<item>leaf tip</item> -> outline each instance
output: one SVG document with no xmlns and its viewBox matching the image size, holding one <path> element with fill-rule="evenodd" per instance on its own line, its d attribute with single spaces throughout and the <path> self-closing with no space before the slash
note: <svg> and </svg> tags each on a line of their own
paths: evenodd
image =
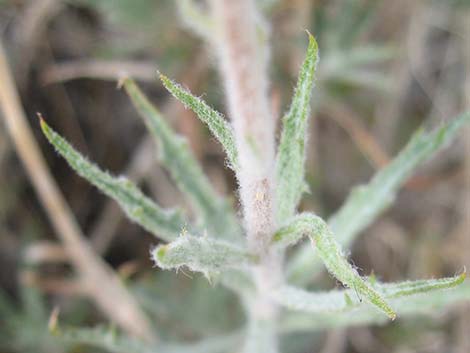
<svg viewBox="0 0 470 353">
<path fill-rule="evenodd" d="M 119 79 L 117 87 L 118 87 L 118 89 L 124 88 L 129 94 L 129 90 L 133 84 L 134 86 L 135 84 L 135 83 L 133 79 L 131 77 L 127 76 L 124 76 Z"/>
<path fill-rule="evenodd" d="M 168 245 L 160 245 L 162 246 L 158 246 L 151 252 L 152 259 L 155 265 L 160 266 L 161 266 L 162 262 L 163 258 L 164 259 L 168 249 Z"/>
<path fill-rule="evenodd" d="M 169 84 L 171 81 L 168 77 L 159 71 L 157 71 L 157 74 L 160 80 L 166 88 L 170 85 Z"/>
<path fill-rule="evenodd" d="M 59 333 L 59 327 L 58 322 L 60 310 L 58 306 L 55 306 L 52 311 L 49 318 L 48 324 L 48 328 L 49 332 L 53 335 L 58 335 Z"/>
<path fill-rule="evenodd" d="M 39 121 L 41 127 L 42 129 L 44 125 L 46 125 L 44 118 L 42 114 L 43 113 L 37 112 L 36 111 L 36 115 Z"/>
<path fill-rule="evenodd" d="M 318 44 L 315 37 L 314 37 L 308 29 L 305 30 L 308 36 L 309 40 L 309 47 L 311 47 L 315 49 L 316 51 L 318 48 Z"/>
<path fill-rule="evenodd" d="M 40 112 L 37 112 L 36 114 L 38 118 L 40 126 L 41 129 L 44 135 L 49 139 L 50 134 L 50 130 L 51 130 L 49 126 L 46 122 L 43 116 Z"/>
<path fill-rule="evenodd" d="M 384 304 L 381 308 L 389 318 L 393 321 L 396 319 L 397 315 L 395 311 L 390 307 L 388 303 L 384 302 Z"/>
<path fill-rule="evenodd" d="M 455 282 L 456 285 L 460 285 L 461 284 L 465 281 L 466 277 L 466 267 L 464 266 L 462 273 L 459 275 L 458 276 Z"/>
<path fill-rule="evenodd" d="M 118 89 L 122 89 L 128 82 L 133 81 L 127 75 L 123 75 L 118 79 L 116 87 Z"/>
</svg>

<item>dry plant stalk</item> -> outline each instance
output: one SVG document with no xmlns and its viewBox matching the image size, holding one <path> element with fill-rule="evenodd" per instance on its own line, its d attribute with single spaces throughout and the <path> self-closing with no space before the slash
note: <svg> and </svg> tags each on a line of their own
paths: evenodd
<svg viewBox="0 0 470 353">
<path fill-rule="evenodd" d="M 154 335 L 150 330 L 146 317 L 141 311 L 136 302 L 109 266 L 95 254 L 85 239 L 69 207 L 49 171 L 29 126 L 20 102 L 7 61 L 6 54 L 0 42 L 0 102 L 3 118 L 11 139 L 41 202 L 58 236 L 61 240 L 74 266 L 77 270 L 87 293 L 107 316 L 118 323 L 121 327 L 131 334 L 152 340 Z"/>
</svg>

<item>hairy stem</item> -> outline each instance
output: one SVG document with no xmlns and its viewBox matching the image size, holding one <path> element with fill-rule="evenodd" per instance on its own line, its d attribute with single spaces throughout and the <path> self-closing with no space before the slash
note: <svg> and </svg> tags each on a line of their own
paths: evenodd
<svg viewBox="0 0 470 353">
<path fill-rule="evenodd" d="M 221 69 L 227 95 L 229 112 L 232 120 L 239 157 L 239 167 L 237 174 L 240 187 L 240 194 L 249 249 L 260 257 L 260 264 L 254 269 L 254 276 L 257 287 L 257 296 L 248 304 L 252 330 L 247 341 L 245 352 L 277 352 L 275 329 L 272 324 L 277 318 L 277 307 L 269 297 L 270 290 L 281 282 L 281 256 L 270 248 L 269 244 L 275 225 L 273 202 L 274 138 L 274 120 L 269 108 L 267 70 L 268 53 L 261 20 L 258 14 L 253 0 L 214 0 L 212 3 L 217 35 L 216 42 L 221 64 Z"/>
</svg>

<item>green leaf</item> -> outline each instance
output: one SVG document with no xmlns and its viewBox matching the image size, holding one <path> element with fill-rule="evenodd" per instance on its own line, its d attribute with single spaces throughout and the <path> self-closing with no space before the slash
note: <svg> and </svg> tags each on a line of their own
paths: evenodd
<svg viewBox="0 0 470 353">
<path fill-rule="evenodd" d="M 73 328 L 62 329 L 58 336 L 64 341 L 69 343 L 84 344 L 101 348 L 114 353 L 188 353 L 225 353 L 234 347 L 240 341 L 241 337 L 240 333 L 236 333 L 202 339 L 193 343 L 170 343 L 164 342 L 151 345 L 103 327 L 91 328 L 93 329 Z"/>
<path fill-rule="evenodd" d="M 234 135 L 232 128 L 228 121 L 218 112 L 213 109 L 202 100 L 194 96 L 188 91 L 164 75 L 160 74 L 160 78 L 166 89 L 188 109 L 192 110 L 202 122 L 206 124 L 211 132 L 223 147 L 227 155 L 229 166 L 234 170 L 236 170 L 238 163 L 238 158 Z"/>
<path fill-rule="evenodd" d="M 318 47 L 314 37 L 309 33 L 309 44 L 306 56 L 301 68 L 296 89 L 289 111 L 283 118 L 283 129 L 280 142 L 276 164 L 276 176 L 277 180 L 276 201 L 278 221 L 282 223 L 294 214 L 297 205 L 304 189 L 304 174 L 305 152 L 306 133 L 311 94 L 316 68 L 318 61 Z"/>
<path fill-rule="evenodd" d="M 177 238 L 181 230 L 186 227 L 186 223 L 180 211 L 162 209 L 146 196 L 130 181 L 123 177 L 114 177 L 107 173 L 101 170 L 95 165 L 90 162 L 79 153 L 64 139 L 58 134 L 41 118 L 40 123 L 43 133 L 57 151 L 80 176 L 86 179 L 108 196 L 114 199 L 125 212 L 129 218 L 140 225 L 145 229 L 155 235 L 167 241 Z"/>
<path fill-rule="evenodd" d="M 123 84 L 136 109 L 144 119 L 146 124 L 158 143 L 160 160 L 170 172 L 177 185 L 188 197 L 195 211 L 202 219 L 203 225 L 208 228 L 210 235 L 216 234 L 228 239 L 240 240 L 241 232 L 236 218 L 228 202 L 217 195 L 191 152 L 185 139 L 175 133 L 166 122 L 158 110 L 152 105 L 134 82 L 129 79 L 124 79 Z"/>
<path fill-rule="evenodd" d="M 361 305 L 352 311 L 323 313 L 319 312 L 314 315 L 310 313 L 291 311 L 287 312 L 282 319 L 282 328 L 283 332 L 293 332 L 304 331 L 308 332 L 333 328 L 348 327 L 360 325 L 383 324 L 389 322 L 379 313 L 368 306 Z M 427 316 L 438 313 L 440 309 L 443 309 L 462 302 L 470 302 L 470 283 L 464 283 L 451 290 L 443 291 L 433 290 L 426 293 L 421 293 L 414 295 L 395 298 L 390 299 L 391 304 L 396 308 L 400 318 L 404 318 L 414 316 Z M 352 294 L 349 298 L 353 299 L 356 294 Z"/>
<path fill-rule="evenodd" d="M 156 349 L 138 340 L 119 333 L 112 329 L 99 326 L 95 328 L 59 328 L 56 334 L 59 339 L 70 344 L 84 344 L 101 348 L 114 353 L 126 353 L 130 352 L 137 353 L 154 353 Z"/>
<path fill-rule="evenodd" d="M 230 269 L 244 269 L 256 260 L 254 256 L 249 254 L 245 249 L 238 247 L 227 242 L 206 237 L 197 237 L 183 233 L 178 239 L 168 244 L 159 246 L 152 251 L 152 258 L 157 266 L 164 269 L 177 269 L 183 266 L 187 266 L 191 270 L 195 272 L 200 272 L 208 276 L 213 273 L 219 273 L 222 271 Z"/>
<path fill-rule="evenodd" d="M 150 275 L 133 284 L 132 291 L 144 309 L 155 322 L 160 337 L 211 337 L 235 330 L 244 324 L 244 315 L 243 308 L 237 295 L 231 291 L 225 289 L 217 283 L 211 283 L 198 274 L 192 274 L 188 276 L 184 274 L 178 275 L 169 271 L 155 271 Z M 219 315 L 230 308 L 230 315 Z"/>
<path fill-rule="evenodd" d="M 327 292 L 309 292 L 295 287 L 285 286 L 273 293 L 273 298 L 281 305 L 291 310 L 295 310 L 313 313 L 338 312 L 352 310 L 357 308 L 363 305 L 362 300 L 354 290 L 335 290 Z M 438 279 L 411 281 L 396 283 L 377 283 L 373 285 L 374 289 L 386 299 L 399 298 L 418 294 L 427 293 L 432 291 L 453 288 L 463 283 L 466 276 L 465 271 L 462 274 L 454 277 Z M 399 313 L 401 306 L 395 305 Z"/>
<path fill-rule="evenodd" d="M 308 236 L 316 249 L 319 256 L 330 273 L 345 285 L 362 295 L 371 303 L 376 306 L 385 313 L 393 320 L 396 316 L 395 312 L 385 300 L 383 296 L 362 279 L 357 272 L 346 259 L 328 226 L 321 218 L 315 215 L 305 213 L 296 216 L 285 226 L 276 232 L 273 239 L 274 242 L 282 246 L 294 243 L 301 239 L 304 235 Z"/>
<path fill-rule="evenodd" d="M 441 148 L 445 147 L 456 135 L 461 128 L 470 122 L 470 111 L 458 116 L 438 129 L 427 133 L 421 130 L 414 134 L 406 146 L 391 163 L 378 172 L 367 185 L 356 187 L 351 193 L 343 205 L 328 221 L 331 231 L 337 235 L 338 242 L 345 248 L 349 248 L 359 233 L 374 221 L 380 213 L 388 207 L 394 200 L 399 189 L 406 181 L 418 165 L 428 160 Z M 319 259 L 312 252 L 308 244 L 304 244 L 299 249 L 288 264 L 288 277 L 295 284 L 302 285 L 308 282 L 319 268 Z"/>
</svg>

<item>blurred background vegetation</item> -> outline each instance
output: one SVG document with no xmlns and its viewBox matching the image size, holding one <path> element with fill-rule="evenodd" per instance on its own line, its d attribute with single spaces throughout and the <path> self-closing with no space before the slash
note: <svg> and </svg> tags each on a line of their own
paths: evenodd
<svg viewBox="0 0 470 353">
<path fill-rule="evenodd" d="M 116 174 L 127 174 L 164 206 L 184 205 L 183 199 L 156 162 L 156 154 L 144 128 L 124 93 L 115 86 L 123 72 L 139 81 L 147 93 L 180 133 L 185 134 L 217 190 L 232 196 L 236 186 L 232 173 L 224 167 L 223 152 L 196 118 L 168 95 L 156 78 L 157 69 L 179 81 L 223 112 L 225 96 L 215 69 L 215 52 L 181 20 L 174 0 L 0 0 L 0 28 L 22 103 L 50 168 L 90 243 L 127 283 L 163 337 L 187 341 L 236 329 L 243 320 L 237 302 L 231 293 L 220 289 L 215 292 L 206 280 L 195 275 L 165 273 L 152 268 L 148 249 L 159 241 L 125 219 L 116 206 L 78 176 L 54 152 L 40 134 L 35 115 L 41 111 L 51 125 L 91 159 Z M 319 40 L 321 62 L 314 95 L 307 170 L 311 192 L 305 197 L 301 207 L 327 217 L 343 202 L 352 186 L 365 181 L 390 160 L 417 127 L 424 123 L 434 126 L 470 107 L 470 1 L 444 1 L 422 0 L 258 0 L 271 24 L 272 107 L 277 117 L 286 109 L 307 44 L 306 28 Z M 60 323 L 72 326 L 91 326 L 108 321 L 83 294 L 72 267 L 43 210 L 4 130 L 0 123 L 0 351 L 5 352 L 97 352 L 91 348 L 55 338 L 48 333 L 47 323 L 54 307 L 60 307 Z M 352 260 L 365 273 L 374 272 L 386 281 L 449 276 L 465 265 L 470 268 L 470 136 L 468 128 L 459 141 L 421 168 L 401 192 L 394 206 L 369 228 L 352 249 Z M 409 319 L 379 327 L 358 327 L 284 338 L 290 352 L 375 352 L 470 353 L 470 306 L 466 304 L 438 314 L 432 319 Z M 325 276 L 324 283 L 334 284 Z"/>
</svg>

